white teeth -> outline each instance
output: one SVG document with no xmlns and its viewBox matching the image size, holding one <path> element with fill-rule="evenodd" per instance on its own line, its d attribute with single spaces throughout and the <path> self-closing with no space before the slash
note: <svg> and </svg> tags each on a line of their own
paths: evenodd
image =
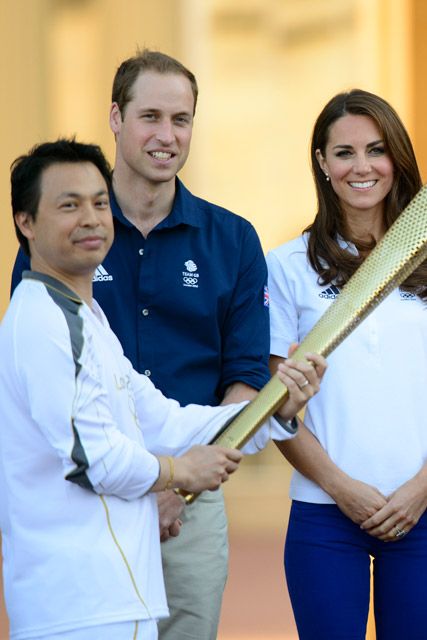
<svg viewBox="0 0 427 640">
<path fill-rule="evenodd" d="M 161 160 L 166 160 L 171 158 L 172 154 L 168 152 L 152 151 L 154 152 L 150 152 L 150 155 L 156 159 Z"/>
<path fill-rule="evenodd" d="M 349 183 L 351 187 L 358 188 L 360 189 L 373 187 L 376 183 L 376 180 L 370 180 L 372 181 L 360 182 L 351 182 Z"/>
</svg>

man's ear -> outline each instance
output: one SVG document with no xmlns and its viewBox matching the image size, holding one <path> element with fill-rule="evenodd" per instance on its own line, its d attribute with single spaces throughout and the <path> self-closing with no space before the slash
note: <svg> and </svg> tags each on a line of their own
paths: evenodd
<svg viewBox="0 0 427 640">
<path fill-rule="evenodd" d="M 110 127 L 115 136 L 120 132 L 122 121 L 122 117 L 120 109 L 117 103 L 113 102 L 111 106 L 110 113 Z"/>
<path fill-rule="evenodd" d="M 14 216 L 15 222 L 17 226 L 21 232 L 23 236 L 30 240 L 34 239 L 34 233 L 33 229 L 34 223 L 34 218 L 27 212 L 17 212 Z"/>
</svg>

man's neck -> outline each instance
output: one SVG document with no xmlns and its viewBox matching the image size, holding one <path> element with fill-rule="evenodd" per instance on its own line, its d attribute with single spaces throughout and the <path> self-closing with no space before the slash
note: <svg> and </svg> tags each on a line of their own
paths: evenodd
<svg viewBox="0 0 427 640">
<path fill-rule="evenodd" d="M 115 169 L 113 175 L 113 188 L 115 197 L 123 214 L 141 233 L 146 238 L 151 230 L 169 215 L 172 209 L 175 193 L 175 179 L 168 182 L 158 183 L 152 183 L 138 177 L 134 179 L 125 178 L 122 174 Z"/>
<path fill-rule="evenodd" d="M 68 274 L 45 265 L 36 260 L 32 259 L 31 262 L 31 268 L 32 270 L 49 276 L 59 281 L 75 293 L 90 307 L 92 307 L 93 297 L 93 284 L 92 286 L 93 272 L 89 273 L 73 275 Z"/>
</svg>

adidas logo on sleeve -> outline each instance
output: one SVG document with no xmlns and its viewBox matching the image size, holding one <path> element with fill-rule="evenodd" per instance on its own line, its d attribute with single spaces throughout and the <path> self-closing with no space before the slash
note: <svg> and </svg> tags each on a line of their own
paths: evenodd
<svg viewBox="0 0 427 640">
<path fill-rule="evenodd" d="M 96 269 L 95 273 L 93 277 L 93 282 L 107 281 L 111 281 L 113 280 L 113 276 L 109 275 L 105 268 L 101 265 L 99 265 Z"/>
<path fill-rule="evenodd" d="M 340 292 L 339 288 L 335 285 L 332 285 L 327 288 L 318 294 L 320 298 L 332 299 L 336 299 L 338 296 Z"/>
</svg>

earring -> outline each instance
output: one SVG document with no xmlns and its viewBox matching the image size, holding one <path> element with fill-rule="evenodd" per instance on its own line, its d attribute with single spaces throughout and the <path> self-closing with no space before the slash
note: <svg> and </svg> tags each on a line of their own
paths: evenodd
<svg viewBox="0 0 427 640">
<path fill-rule="evenodd" d="M 327 174 L 325 174 L 326 180 L 327 181 L 329 182 L 330 180 L 330 176 Z"/>
</svg>

